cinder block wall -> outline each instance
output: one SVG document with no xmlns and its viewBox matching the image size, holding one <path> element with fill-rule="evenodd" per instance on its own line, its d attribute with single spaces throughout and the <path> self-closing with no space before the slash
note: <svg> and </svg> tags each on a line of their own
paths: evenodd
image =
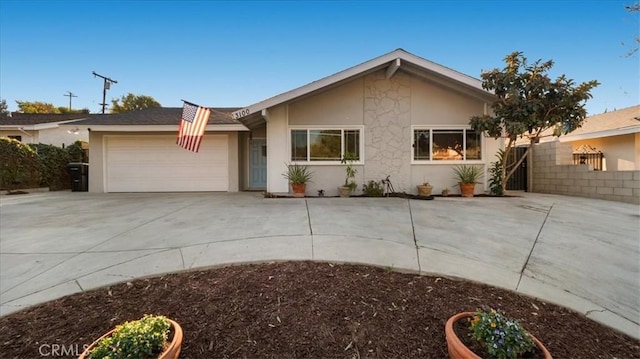
<svg viewBox="0 0 640 359">
<path fill-rule="evenodd" d="M 568 195 L 640 204 L 640 171 L 594 171 L 591 165 L 572 165 L 572 147 L 568 144 L 553 141 L 534 145 L 531 161 L 532 166 L 531 187 L 532 192 Z"/>
</svg>

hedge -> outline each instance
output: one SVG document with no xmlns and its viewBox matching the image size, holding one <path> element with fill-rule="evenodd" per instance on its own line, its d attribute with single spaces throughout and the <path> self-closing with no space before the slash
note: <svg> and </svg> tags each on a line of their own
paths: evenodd
<svg viewBox="0 0 640 359">
<path fill-rule="evenodd" d="M 13 190 L 40 187 L 47 187 L 51 190 L 60 190 L 72 188 L 68 167 L 69 162 L 87 162 L 86 152 L 82 148 L 82 143 L 79 141 L 65 148 L 44 144 L 24 144 L 19 141 L 0 136 L 0 189 Z"/>
<path fill-rule="evenodd" d="M 12 190 L 24 188 L 31 188 L 39 186 L 42 178 L 41 167 L 36 151 L 28 145 L 22 143 L 14 139 L 0 137 L 0 189 Z"/>
</svg>

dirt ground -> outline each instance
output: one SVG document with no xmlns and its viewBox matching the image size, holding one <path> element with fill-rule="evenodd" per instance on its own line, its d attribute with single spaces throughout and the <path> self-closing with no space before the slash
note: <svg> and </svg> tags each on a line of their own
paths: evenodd
<svg viewBox="0 0 640 359">
<path fill-rule="evenodd" d="M 518 320 L 549 349 L 554 358 L 640 358 L 640 342 L 588 319 L 570 310 L 507 291 L 465 281 L 400 273 L 376 267 L 310 262 L 286 262 L 235 266 L 142 279 L 69 296 L 0 318 L 0 356 L 4 358 L 75 357 L 87 345 L 117 324 L 141 318 L 145 314 L 161 314 L 180 322 L 185 335 L 180 358 L 447 358 L 444 325 L 449 317 L 460 311 L 473 311 L 480 306 L 491 306 Z"/>
</svg>

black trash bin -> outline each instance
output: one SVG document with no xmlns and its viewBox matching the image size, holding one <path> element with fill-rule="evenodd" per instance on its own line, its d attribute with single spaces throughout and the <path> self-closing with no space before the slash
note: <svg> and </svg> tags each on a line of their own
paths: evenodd
<svg viewBox="0 0 640 359">
<path fill-rule="evenodd" d="M 74 192 L 88 192 L 88 172 L 89 170 L 88 163 L 69 163 L 68 166 L 71 182 L 71 190 Z"/>
</svg>

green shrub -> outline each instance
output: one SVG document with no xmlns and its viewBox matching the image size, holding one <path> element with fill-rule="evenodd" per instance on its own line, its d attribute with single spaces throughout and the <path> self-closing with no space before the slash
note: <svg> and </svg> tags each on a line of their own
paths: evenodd
<svg viewBox="0 0 640 359">
<path fill-rule="evenodd" d="M 37 153 L 33 148 L 14 139 L 0 137 L 0 188 L 10 190 L 38 187 L 41 181 L 41 168 Z"/>
<path fill-rule="evenodd" d="M 489 172 L 491 176 L 489 180 L 490 194 L 497 196 L 503 196 L 504 192 L 502 184 L 503 184 L 503 174 L 502 161 L 505 153 L 504 150 L 500 150 L 496 155 L 498 161 L 492 162 Z"/>
<path fill-rule="evenodd" d="M 371 180 L 368 183 L 363 185 L 363 192 L 365 196 L 370 197 L 382 197 L 384 194 L 384 190 L 381 183 L 377 181 Z"/>
<path fill-rule="evenodd" d="M 42 178 L 41 186 L 45 187 L 49 187 L 50 190 L 55 190 L 70 189 L 70 179 L 68 167 L 68 163 L 71 162 L 69 152 L 64 149 L 52 145 L 40 144 L 32 144 L 31 147 L 34 148 L 37 153 L 41 168 Z"/>
<path fill-rule="evenodd" d="M 67 151 L 70 157 L 70 162 L 78 162 L 87 163 L 88 161 L 88 157 L 86 152 L 83 148 L 83 142 L 81 141 L 77 141 L 72 144 L 66 147 L 66 151 Z"/>
<path fill-rule="evenodd" d="M 91 359 L 100 359 L 104 358 L 115 359 L 125 358 L 130 359 L 156 358 L 161 354 L 168 339 L 170 324 L 166 317 L 160 316 L 145 315 L 142 319 L 127 322 L 117 326 L 111 335 L 101 340 L 90 352 L 88 358 Z"/>
</svg>

